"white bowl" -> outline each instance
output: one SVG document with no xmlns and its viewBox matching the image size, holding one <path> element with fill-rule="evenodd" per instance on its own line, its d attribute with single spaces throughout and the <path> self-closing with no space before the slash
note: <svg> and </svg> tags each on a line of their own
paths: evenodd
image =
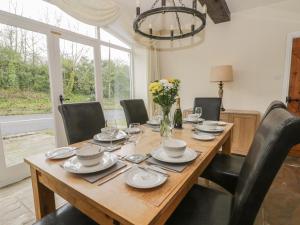
<svg viewBox="0 0 300 225">
<path fill-rule="evenodd" d="M 168 139 L 163 142 L 163 148 L 166 153 L 169 157 L 175 157 L 173 158 L 181 157 L 184 153 L 186 149 L 187 143 L 183 141 L 178 139 Z"/>
<path fill-rule="evenodd" d="M 193 120 L 198 120 L 199 118 L 198 114 L 188 114 L 188 119 Z"/>
<path fill-rule="evenodd" d="M 84 166 L 93 166 L 99 164 L 101 159 L 103 156 L 103 152 L 98 146 L 94 146 L 90 145 L 88 146 L 83 146 L 83 147 L 76 150 L 76 155 L 78 159 L 79 162 Z"/>
<path fill-rule="evenodd" d="M 207 121 L 203 121 L 203 125 L 207 126 L 216 127 L 218 126 L 219 122 L 220 121 L 216 121 L 208 120 Z"/>
</svg>

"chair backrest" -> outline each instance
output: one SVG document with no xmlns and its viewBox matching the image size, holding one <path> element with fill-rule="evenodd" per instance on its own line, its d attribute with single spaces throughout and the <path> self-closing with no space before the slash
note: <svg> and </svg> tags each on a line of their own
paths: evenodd
<svg viewBox="0 0 300 225">
<path fill-rule="evenodd" d="M 266 110 L 263 116 L 261 121 L 263 121 L 272 110 L 277 108 L 281 108 L 285 109 L 287 108 L 285 104 L 282 102 L 278 100 L 273 100 L 275 101 L 272 101 Z"/>
<path fill-rule="evenodd" d="M 131 99 L 127 100 L 121 100 L 120 103 L 123 108 L 125 115 L 127 123 L 127 125 L 128 127 L 130 123 L 136 123 L 145 124 L 149 119 L 148 115 L 143 99 Z"/>
<path fill-rule="evenodd" d="M 276 108 L 271 111 L 261 123 L 257 131 L 249 152 L 242 167 L 234 197 L 230 225 L 252 225 L 254 222 L 257 214 L 267 192 L 274 178 L 281 166 L 289 151 L 292 147 L 300 142 L 300 118 L 294 116 L 285 109 L 281 108 Z"/>
<path fill-rule="evenodd" d="M 214 97 L 203 98 L 198 97 L 194 99 L 194 105 L 193 112 L 195 112 L 195 107 L 202 107 L 202 115 L 201 117 L 206 120 L 214 120 L 218 121 L 220 117 L 221 99 L 222 98 L 212 98 Z"/>
<path fill-rule="evenodd" d="M 100 102 L 89 102 L 85 103 L 63 104 L 59 106 L 58 105 L 58 109 L 61 114 L 64 124 L 66 134 L 69 144 L 71 144 L 79 142 L 90 139 L 96 134 L 101 132 L 101 128 L 105 127 L 105 121 L 104 116 Z"/>
</svg>

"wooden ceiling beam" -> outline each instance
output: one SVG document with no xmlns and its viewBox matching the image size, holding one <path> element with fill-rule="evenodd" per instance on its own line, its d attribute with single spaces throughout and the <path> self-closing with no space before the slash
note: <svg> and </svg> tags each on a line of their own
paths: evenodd
<svg viewBox="0 0 300 225">
<path fill-rule="evenodd" d="M 207 6 L 207 12 L 208 14 L 215 24 L 226 22 L 230 21 L 231 17 L 231 15 L 230 11 L 226 2 L 226 0 L 198 0 L 202 5 L 206 4 Z"/>
</svg>

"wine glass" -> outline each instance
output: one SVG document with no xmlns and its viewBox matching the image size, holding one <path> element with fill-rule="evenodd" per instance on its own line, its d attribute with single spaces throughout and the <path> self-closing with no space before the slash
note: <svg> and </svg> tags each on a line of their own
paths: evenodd
<svg viewBox="0 0 300 225">
<path fill-rule="evenodd" d="M 111 121 L 106 121 L 106 133 L 110 139 L 110 146 L 107 147 L 108 152 L 109 151 L 112 151 L 114 148 L 112 141 L 113 143 L 113 138 L 116 137 L 119 131 L 118 127 L 117 129 L 117 124 L 116 120 L 109 120 Z"/>
<path fill-rule="evenodd" d="M 128 132 L 129 138 L 129 142 L 133 142 L 136 146 L 139 141 L 143 132 L 140 123 L 131 123 L 129 126 Z"/>
<path fill-rule="evenodd" d="M 200 119 L 202 115 L 202 107 L 195 107 L 195 114 L 197 115 L 198 119 Z"/>
</svg>

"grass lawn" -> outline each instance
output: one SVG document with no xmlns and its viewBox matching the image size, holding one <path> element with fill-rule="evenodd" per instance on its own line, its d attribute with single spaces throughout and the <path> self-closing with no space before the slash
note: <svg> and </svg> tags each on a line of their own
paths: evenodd
<svg viewBox="0 0 300 225">
<path fill-rule="evenodd" d="M 50 94 L 42 92 L 23 91 L 10 89 L 6 90 L 4 89 L 0 89 L 0 116 L 13 115 L 37 114 L 50 113 L 51 111 L 51 105 Z M 89 95 L 74 94 L 68 98 L 71 100 L 65 102 L 79 102 L 94 101 L 94 97 Z M 107 110 L 114 109 L 120 109 L 119 100 L 111 99 L 103 99 L 103 108 Z"/>
</svg>

